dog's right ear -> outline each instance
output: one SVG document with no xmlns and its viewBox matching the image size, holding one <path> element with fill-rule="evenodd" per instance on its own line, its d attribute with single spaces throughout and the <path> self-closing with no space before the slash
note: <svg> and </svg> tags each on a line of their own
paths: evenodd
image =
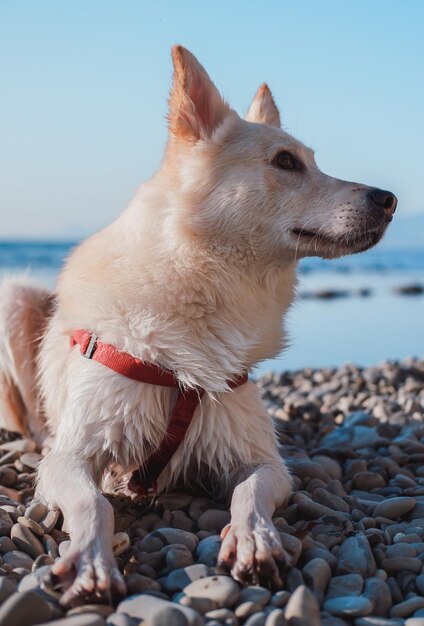
<svg viewBox="0 0 424 626">
<path fill-rule="evenodd" d="M 223 99 L 204 68 L 188 50 L 178 45 L 172 48 L 172 56 L 174 67 L 174 78 L 169 100 L 169 115 L 168 115 L 170 131 L 177 139 L 192 143 L 202 139 L 206 139 L 210 137 L 215 129 L 222 123 L 231 110 L 229 106 Z"/>
<path fill-rule="evenodd" d="M 280 128 L 281 125 L 279 112 L 274 100 L 271 92 L 267 84 L 263 83 L 259 88 L 254 97 L 245 119 L 250 122 L 261 123 Z"/>
</svg>

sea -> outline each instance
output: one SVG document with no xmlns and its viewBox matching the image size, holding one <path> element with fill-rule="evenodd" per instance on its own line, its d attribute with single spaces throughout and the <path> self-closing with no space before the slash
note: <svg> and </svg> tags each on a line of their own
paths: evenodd
<svg viewBox="0 0 424 626">
<path fill-rule="evenodd" d="M 256 370 L 257 375 L 269 370 L 280 371 L 295 370 L 307 367 L 337 367 L 348 362 L 363 366 L 379 363 L 384 360 L 399 360 L 411 356 L 424 358 L 424 213 L 403 218 L 397 230 L 394 224 L 386 239 L 374 249 L 364 253 L 330 261 L 317 258 L 304 259 L 299 264 L 298 297 L 287 315 L 288 345 L 276 358 L 261 363 Z M 56 278 L 65 260 L 77 241 L 0 241 L 0 275 L 25 272 L 34 276 L 48 287 L 54 289 Z"/>
</svg>

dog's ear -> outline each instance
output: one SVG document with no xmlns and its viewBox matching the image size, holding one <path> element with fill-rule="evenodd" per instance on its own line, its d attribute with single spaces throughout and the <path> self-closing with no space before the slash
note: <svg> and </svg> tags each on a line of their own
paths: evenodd
<svg viewBox="0 0 424 626">
<path fill-rule="evenodd" d="M 245 119 L 250 122 L 261 123 L 280 128 L 281 125 L 279 112 L 274 100 L 271 92 L 267 84 L 263 83 L 259 88 L 254 97 Z"/>
<path fill-rule="evenodd" d="M 169 125 L 171 133 L 177 138 L 189 142 L 193 142 L 210 137 L 214 130 L 220 125 L 231 110 L 227 103 L 223 99 L 203 67 L 191 53 L 183 47 L 177 45 L 172 48 L 172 56 L 174 67 L 174 78 L 169 100 Z"/>
</svg>

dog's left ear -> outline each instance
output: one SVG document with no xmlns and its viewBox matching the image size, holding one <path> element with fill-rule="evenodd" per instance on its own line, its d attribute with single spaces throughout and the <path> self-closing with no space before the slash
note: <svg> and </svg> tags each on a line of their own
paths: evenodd
<svg viewBox="0 0 424 626">
<path fill-rule="evenodd" d="M 215 129 L 222 123 L 231 110 L 229 106 L 223 99 L 204 68 L 188 50 L 181 46 L 173 46 L 172 51 L 172 56 L 174 67 L 174 78 L 169 100 L 169 125 L 171 133 L 178 139 L 191 143 L 210 137 Z"/>
<path fill-rule="evenodd" d="M 263 83 L 259 88 L 252 102 L 245 119 L 250 122 L 261 123 L 280 128 L 281 124 L 279 112 L 274 100 L 271 92 L 267 84 Z"/>
</svg>

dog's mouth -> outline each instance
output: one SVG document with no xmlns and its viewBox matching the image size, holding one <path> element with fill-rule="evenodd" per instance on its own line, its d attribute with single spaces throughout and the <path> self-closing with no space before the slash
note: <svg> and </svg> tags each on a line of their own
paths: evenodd
<svg viewBox="0 0 424 626">
<path fill-rule="evenodd" d="M 333 257 L 345 254 L 350 254 L 362 252 L 376 245 L 384 233 L 386 227 L 381 227 L 377 229 L 368 229 L 360 232 L 356 231 L 352 233 L 334 236 L 327 235 L 320 232 L 302 228 L 294 228 L 290 231 L 296 239 L 298 244 L 308 244 L 308 254 L 311 255 L 329 256 Z"/>
</svg>

